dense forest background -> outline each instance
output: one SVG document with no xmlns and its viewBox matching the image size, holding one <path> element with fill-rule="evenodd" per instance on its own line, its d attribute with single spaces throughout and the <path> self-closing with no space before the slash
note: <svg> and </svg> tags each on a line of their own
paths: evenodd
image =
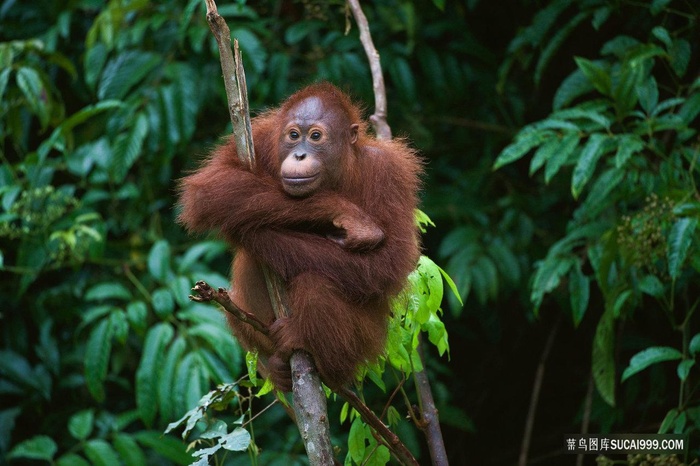
<svg viewBox="0 0 700 466">
<path fill-rule="evenodd" d="M 689 463 L 700 453 L 700 279 L 700 137 L 700 4 L 692 0 L 586 0 L 430 1 L 386 0 L 363 2 L 386 76 L 391 128 L 419 149 L 428 165 L 421 207 L 437 225 L 424 235 L 425 252 L 453 276 L 465 304 L 446 297 L 443 316 L 450 338 L 450 358 L 428 354 L 428 364 L 451 464 L 516 464 L 530 419 L 529 464 L 575 464 L 576 456 L 565 455 L 565 433 L 639 433 L 676 432 L 690 435 Z M 203 0 L 112 0 L 30 1 L 5 0 L 0 11 L 0 463 L 109 464 L 188 464 L 191 459 L 178 435 L 161 435 L 166 425 L 179 418 L 217 383 L 234 381 L 245 373 L 245 356 L 226 330 L 216 309 L 186 299 L 196 279 L 226 287 L 230 254 L 216 238 L 189 238 L 174 221 L 175 182 L 230 130 L 216 46 L 207 26 Z M 370 69 L 344 1 L 223 2 L 218 6 L 242 47 L 252 112 L 260 112 L 311 81 L 330 80 L 373 109 Z M 255 442 L 264 450 L 258 464 L 305 464 L 296 429 L 278 405 L 254 420 Z M 396 430 L 423 463 L 429 460 L 419 433 L 405 421 Z M 334 442 L 343 447 L 349 426 L 333 422 Z M 368 392 L 367 403 L 382 407 L 387 394 Z M 228 457 L 237 462 L 249 462 L 245 452 Z M 267 403 L 254 399 L 249 409 L 255 412 Z M 331 404 L 331 418 L 337 421 L 339 407 Z"/>
</svg>

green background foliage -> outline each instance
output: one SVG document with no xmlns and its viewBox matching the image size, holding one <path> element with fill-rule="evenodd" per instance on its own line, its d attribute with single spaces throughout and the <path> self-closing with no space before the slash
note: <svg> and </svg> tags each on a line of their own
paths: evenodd
<svg viewBox="0 0 700 466">
<path fill-rule="evenodd" d="M 387 80 L 390 123 L 395 134 L 407 136 L 426 158 L 428 171 L 421 207 L 438 226 L 424 233 L 425 252 L 452 277 L 465 305 L 447 292 L 442 304 L 440 272 L 426 259 L 410 284 L 428 291 L 408 297 L 390 343 L 389 365 L 369 368 L 364 398 L 379 413 L 413 355 L 415 329 L 420 327 L 434 346 L 426 358 L 452 464 L 513 464 L 518 456 L 536 368 L 543 361 L 545 372 L 530 452 L 542 464 L 561 464 L 562 434 L 580 431 L 583 419 L 589 419 L 588 432 L 681 432 L 689 435 L 692 457 L 700 450 L 700 316 L 699 140 L 700 88 L 700 5 L 680 0 L 410 1 L 363 2 Z M 8 0 L 0 6 L 0 430 L 0 457 L 14 465 L 43 460 L 62 465 L 105 464 L 187 464 L 193 460 L 178 435 L 161 435 L 166 426 L 194 408 L 211 388 L 245 376 L 245 358 L 215 307 L 193 303 L 187 297 L 194 282 L 203 278 L 213 286 L 227 286 L 230 254 L 215 237 L 189 238 L 174 221 L 175 182 L 230 130 L 216 47 L 206 24 L 202 0 L 80 0 L 69 2 Z M 324 79 L 340 85 L 372 109 L 372 85 L 365 55 L 343 2 L 297 1 L 221 2 L 220 9 L 242 47 L 252 111 L 259 112 L 307 83 Z M 255 420 L 254 443 L 263 448 L 259 464 L 305 463 L 297 433 L 277 405 Z M 386 453 L 346 406 L 330 404 L 334 440 L 350 461 L 384 464 Z M 407 409 L 399 400 L 386 409 L 386 420 L 423 462 L 429 457 L 420 433 L 405 418 Z M 230 436 L 240 413 L 254 414 L 266 404 L 242 391 L 238 413 L 224 411 L 209 421 L 208 431 Z M 446 338 L 438 318 L 440 305 L 451 337 L 448 360 Z M 553 350 L 540 362 L 547 338 L 553 333 Z M 226 457 L 246 462 L 246 454 L 233 451 Z"/>
</svg>

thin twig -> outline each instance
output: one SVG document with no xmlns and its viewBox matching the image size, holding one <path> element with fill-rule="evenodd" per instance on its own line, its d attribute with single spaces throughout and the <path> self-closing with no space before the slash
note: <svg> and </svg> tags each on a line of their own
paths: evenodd
<svg viewBox="0 0 700 466">
<path fill-rule="evenodd" d="M 347 0 L 359 29 L 360 39 L 369 61 L 372 76 L 375 101 L 375 113 L 369 117 L 372 124 L 377 138 L 387 140 L 392 139 L 392 135 L 391 130 L 387 122 L 387 102 L 383 74 L 381 67 L 380 58 L 379 54 L 375 47 L 370 33 L 367 19 L 359 3 L 359 0 Z"/>
<path fill-rule="evenodd" d="M 533 386 L 528 413 L 525 426 L 524 434 L 521 446 L 518 465 L 521 466 L 526 466 L 531 440 L 535 417 L 537 410 L 541 388 L 545 370 L 546 363 L 561 322 L 561 317 L 560 317 L 549 334 L 539 361 Z"/>
<path fill-rule="evenodd" d="M 590 374 L 588 384 L 586 396 L 584 404 L 583 417 L 581 427 L 581 434 L 587 434 L 589 427 L 592 408 L 592 402 L 594 391 L 594 382 L 592 374 Z M 580 454 L 577 457 L 576 466 L 582 466 L 584 461 L 584 455 Z"/>
</svg>

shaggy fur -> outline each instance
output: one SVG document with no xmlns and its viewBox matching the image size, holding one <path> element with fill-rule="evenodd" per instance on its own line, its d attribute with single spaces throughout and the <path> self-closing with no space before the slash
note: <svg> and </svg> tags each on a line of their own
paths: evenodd
<svg viewBox="0 0 700 466">
<path fill-rule="evenodd" d="M 332 85 L 323 83 L 310 86 L 289 97 L 281 106 L 253 119 L 253 138 L 256 150 L 256 167 L 252 172 L 239 161 L 233 140 L 217 148 L 198 170 L 181 180 L 179 221 L 194 233 L 217 229 L 236 250 L 233 266 L 231 299 L 239 306 L 271 326 L 271 338 L 266 337 L 233 318 L 228 321 L 245 349 L 258 349 L 276 386 L 286 391 L 291 388 L 288 360 L 293 350 L 302 349 L 311 354 L 324 381 L 333 388 L 351 381 L 359 363 L 375 358 L 384 349 L 390 298 L 403 287 L 419 256 L 419 243 L 414 218 L 422 166 L 413 150 L 401 141 L 379 141 L 368 135 L 358 107 L 344 94 Z M 323 120 L 331 129 L 328 149 L 341 154 L 338 165 L 324 168 L 338 176 L 310 196 L 299 198 L 288 195 L 281 187 L 280 166 L 283 156 L 280 140 L 291 111 L 308 97 L 319 97 L 327 108 L 333 109 Z M 266 264 L 283 278 L 292 315 L 275 321 L 260 264 Z M 385 235 L 379 244 L 355 244 L 351 248 L 329 238 L 340 217 L 349 241 L 354 229 L 362 230 L 366 224 L 378 226 Z M 351 125 L 359 125 L 358 140 L 353 145 Z"/>
</svg>

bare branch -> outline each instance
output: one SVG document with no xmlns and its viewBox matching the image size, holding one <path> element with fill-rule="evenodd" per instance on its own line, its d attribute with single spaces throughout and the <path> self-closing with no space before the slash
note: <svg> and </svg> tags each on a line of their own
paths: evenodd
<svg viewBox="0 0 700 466">
<path fill-rule="evenodd" d="M 413 373 L 417 383 L 417 391 L 421 401 L 421 415 L 420 424 L 426 436 L 433 465 L 440 466 L 446 466 L 449 464 L 440 426 L 438 412 L 433 398 L 430 384 L 425 369 Z M 422 361 L 424 361 L 423 348 L 423 339 L 419 336 L 418 351 Z"/>
<path fill-rule="evenodd" d="M 198 296 L 190 295 L 190 300 L 198 302 L 207 302 L 214 301 L 221 305 L 225 311 L 233 315 L 241 321 L 250 325 L 259 332 L 268 335 L 269 331 L 267 325 L 262 322 L 254 315 L 238 307 L 230 298 L 229 294 L 221 287 L 216 291 L 204 281 L 198 281 L 192 291 L 198 292 Z"/>
<path fill-rule="evenodd" d="M 380 61 L 380 57 L 374 45 L 369 29 L 368 22 L 360 5 L 358 0 L 347 0 L 359 29 L 360 39 L 369 61 L 372 76 L 375 99 L 375 113 L 369 117 L 378 139 L 391 140 L 392 136 L 391 130 L 387 122 L 387 101 L 383 75 Z"/>
<path fill-rule="evenodd" d="M 254 150 L 250 118 L 248 110 L 246 83 L 239 52 L 237 41 L 234 42 L 236 61 L 231 51 L 230 30 L 225 21 L 219 14 L 214 0 L 205 0 L 207 9 L 207 20 L 218 46 L 228 104 L 229 112 L 238 156 L 252 168 L 254 164 Z"/>
</svg>

